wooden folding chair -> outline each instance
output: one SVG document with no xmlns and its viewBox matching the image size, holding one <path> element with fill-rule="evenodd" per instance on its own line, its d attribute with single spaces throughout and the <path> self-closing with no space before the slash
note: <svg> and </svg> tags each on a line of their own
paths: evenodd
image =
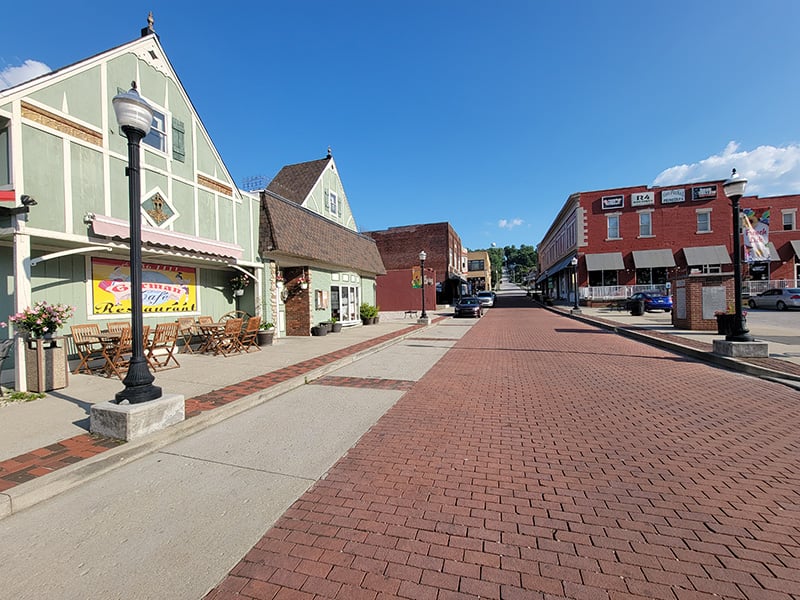
<svg viewBox="0 0 800 600">
<path fill-rule="evenodd" d="M 226 358 L 230 353 L 241 351 L 241 345 L 240 338 L 242 327 L 243 319 L 239 318 L 231 318 L 226 321 L 224 328 L 217 328 L 212 347 L 215 354 L 223 354 Z"/>
<path fill-rule="evenodd" d="M 258 333 L 261 323 L 261 316 L 256 316 L 248 319 L 245 327 L 241 334 L 240 341 L 241 350 L 245 352 L 249 352 L 249 348 L 253 347 L 260 352 L 261 349 L 257 342 Z"/>
<path fill-rule="evenodd" d="M 73 371 L 74 375 L 78 373 L 83 369 L 89 374 L 93 372 L 89 364 L 93 360 L 103 359 L 103 347 L 97 337 L 100 333 L 99 325 L 95 324 L 70 325 L 71 335 L 80 361 L 77 367 Z"/>
<path fill-rule="evenodd" d="M 108 322 L 107 327 L 108 332 L 113 333 L 120 333 L 124 329 L 131 329 L 131 324 L 127 321 L 120 321 L 116 322 Z"/>
<path fill-rule="evenodd" d="M 132 331 L 130 327 L 120 329 L 120 336 L 114 345 L 105 348 L 104 353 L 107 359 L 106 369 L 109 375 L 113 372 L 121 381 L 127 372 L 132 351 Z"/>
<path fill-rule="evenodd" d="M 174 362 L 176 368 L 181 366 L 175 357 L 175 353 L 177 349 L 177 343 L 179 327 L 177 322 L 170 323 L 160 323 L 156 325 L 154 335 L 145 352 L 147 360 L 151 367 L 155 370 L 167 369 L 170 362 Z"/>
<path fill-rule="evenodd" d="M 178 333 L 179 337 L 183 342 L 182 348 L 184 353 L 195 353 L 191 346 L 191 344 L 200 338 L 200 333 L 193 317 L 181 317 L 177 319 L 178 327 Z"/>
</svg>

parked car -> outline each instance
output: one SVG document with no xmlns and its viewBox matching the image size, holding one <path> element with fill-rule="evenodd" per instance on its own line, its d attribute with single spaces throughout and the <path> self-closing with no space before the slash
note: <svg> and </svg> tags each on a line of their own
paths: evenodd
<svg viewBox="0 0 800 600">
<path fill-rule="evenodd" d="M 481 291 L 476 294 L 476 296 L 484 307 L 492 307 L 494 304 L 495 296 L 494 292 L 490 291 Z"/>
<path fill-rule="evenodd" d="M 455 305 L 454 310 L 454 316 L 457 317 L 465 316 L 479 318 L 483 315 L 483 307 L 479 299 L 473 296 L 467 296 L 459 299 Z"/>
<path fill-rule="evenodd" d="M 632 295 L 627 301 L 627 310 L 632 310 L 639 301 L 643 302 L 645 311 L 662 310 L 666 312 L 671 312 L 673 305 L 672 300 L 670 296 L 662 295 L 655 292 L 639 292 Z"/>
<path fill-rule="evenodd" d="M 748 303 L 751 308 L 773 308 L 779 310 L 785 310 L 788 308 L 800 308 L 800 288 L 772 288 L 750 298 Z"/>
</svg>

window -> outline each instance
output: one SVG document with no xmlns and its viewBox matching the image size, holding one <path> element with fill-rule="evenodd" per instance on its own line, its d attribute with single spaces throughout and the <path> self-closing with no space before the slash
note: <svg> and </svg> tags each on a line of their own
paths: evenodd
<svg viewBox="0 0 800 600">
<path fill-rule="evenodd" d="M 485 260 L 470 260 L 468 264 L 468 271 L 484 271 Z"/>
<path fill-rule="evenodd" d="M 795 229 L 795 211 L 786 211 L 782 213 L 783 229 L 785 231 L 790 231 Z"/>
<path fill-rule="evenodd" d="M 707 233 L 711 232 L 710 211 L 705 210 L 703 211 L 697 211 L 697 233 Z"/>
<path fill-rule="evenodd" d="M 620 239 L 620 226 L 619 215 L 607 215 L 607 239 Z"/>
<path fill-rule="evenodd" d="M 336 193 L 329 191 L 328 196 L 328 209 L 332 215 L 338 215 L 339 213 L 338 198 Z"/>
<path fill-rule="evenodd" d="M 9 145 L 9 136 L 8 121 L 6 120 L 0 119 L 0 188 L 10 186 L 11 182 L 10 156 Z"/>
<path fill-rule="evenodd" d="M 652 228 L 652 213 L 648 211 L 646 212 L 639 212 L 639 237 L 653 237 Z"/>
<path fill-rule="evenodd" d="M 618 285 L 618 274 L 616 270 L 605 270 L 601 271 L 589 271 L 589 287 L 615 286 Z"/>
<path fill-rule="evenodd" d="M 166 152 L 167 145 L 166 120 L 165 114 L 154 109 L 154 114 L 150 132 L 148 134 L 143 140 L 144 143 L 162 152 Z"/>
</svg>

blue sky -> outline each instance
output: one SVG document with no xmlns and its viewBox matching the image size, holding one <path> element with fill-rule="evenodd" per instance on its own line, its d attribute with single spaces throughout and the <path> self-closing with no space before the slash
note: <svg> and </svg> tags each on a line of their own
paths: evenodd
<svg viewBox="0 0 800 600">
<path fill-rule="evenodd" d="M 798 130 L 800 47 L 796 40 L 800 3 L 795 0 L 672 0 L 665 2 L 642 0 L 500 0 L 308 1 L 200 3 L 177 0 L 69 3 L 45 1 L 12 3 L 4 9 L 5 30 L 0 38 L 0 87 L 27 72 L 33 60 L 55 69 L 137 38 L 151 9 L 162 44 L 234 179 L 240 184 L 247 176 L 274 176 L 282 165 L 322 158 L 330 145 L 360 230 L 370 230 L 417 223 L 449 221 L 468 248 L 538 243 L 571 192 L 635 185 L 663 185 L 727 177 L 734 166 L 751 181 L 747 191 L 764 195 L 800 193 L 800 134 Z"/>
</svg>

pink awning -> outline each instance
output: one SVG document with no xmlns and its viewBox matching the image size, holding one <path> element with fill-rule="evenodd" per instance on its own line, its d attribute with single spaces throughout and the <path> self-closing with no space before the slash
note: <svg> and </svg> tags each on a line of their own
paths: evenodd
<svg viewBox="0 0 800 600">
<path fill-rule="evenodd" d="M 180 249 L 240 260 L 243 254 L 243 248 L 234 244 L 197 237 L 172 231 L 157 229 L 143 225 L 141 231 L 142 242 L 167 247 Z M 94 232 L 98 236 L 117 238 L 125 240 L 129 239 L 129 222 L 102 215 L 90 215 Z"/>
</svg>

